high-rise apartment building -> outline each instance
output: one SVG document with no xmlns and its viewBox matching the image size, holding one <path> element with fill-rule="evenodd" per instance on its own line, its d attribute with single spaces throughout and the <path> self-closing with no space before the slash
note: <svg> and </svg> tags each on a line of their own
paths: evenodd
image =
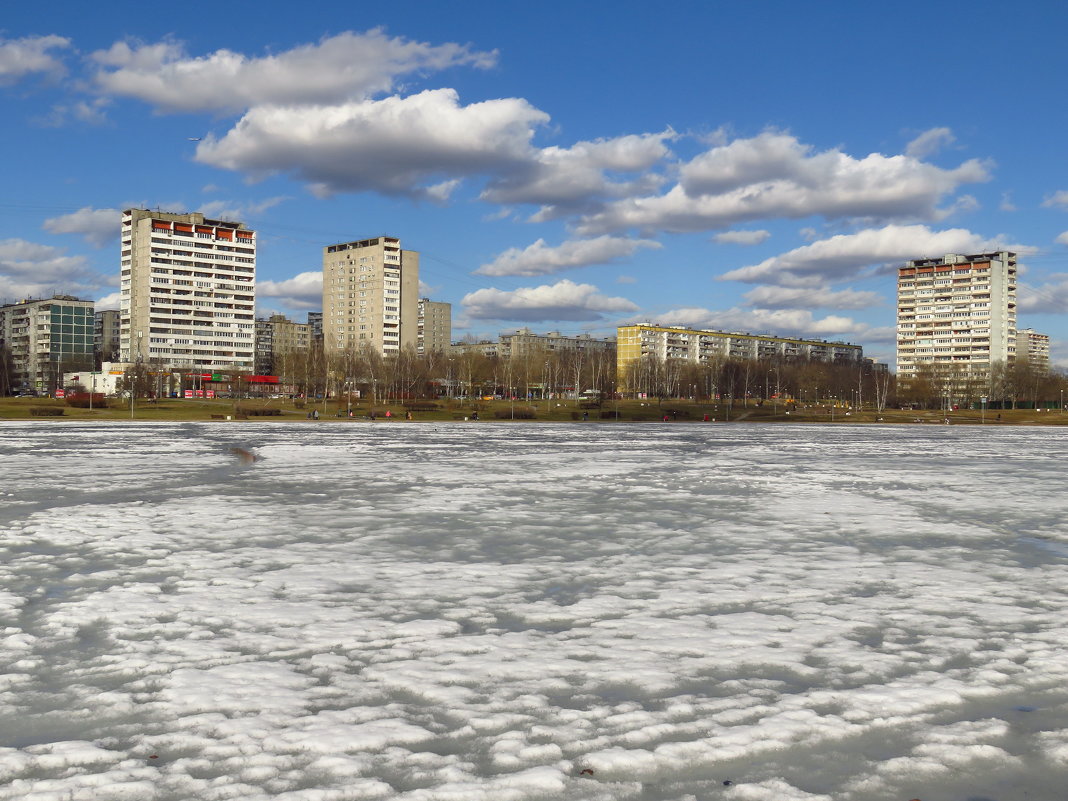
<svg viewBox="0 0 1068 801">
<path fill-rule="evenodd" d="M 13 374 L 6 377 L 5 384 L 15 390 L 49 391 L 59 387 L 63 371 L 91 369 L 93 365 L 93 339 L 94 317 L 93 302 L 66 295 L 56 295 L 49 299 L 26 300 L 0 307 L 0 347 L 5 347 L 10 351 Z"/>
<path fill-rule="evenodd" d="M 936 373 L 945 381 L 944 391 L 964 393 L 974 390 L 983 395 L 990 378 L 992 364 L 1013 362 L 1017 345 L 1016 314 L 1016 253 L 1003 251 L 970 255 L 948 254 L 940 258 L 913 260 L 898 269 L 897 358 L 898 379 L 903 387 L 926 370 Z"/>
<path fill-rule="evenodd" d="M 120 358 L 123 362 L 150 361 L 166 366 L 214 371 L 221 368 L 252 370 L 254 362 L 256 234 L 241 223 L 209 219 L 199 213 L 169 213 L 131 208 L 122 213 L 120 313 L 121 317 Z"/>
<path fill-rule="evenodd" d="M 1037 332 L 1033 329 L 1018 329 L 1016 343 L 1016 360 L 1026 362 L 1039 373 L 1048 374 L 1050 365 L 1050 339 L 1049 335 Z"/>
<path fill-rule="evenodd" d="M 95 357 L 98 362 L 107 362 L 118 361 L 121 333 L 121 322 L 119 310 L 103 310 L 95 312 L 93 344 Z"/>
<path fill-rule="evenodd" d="M 447 352 L 451 344 L 451 303 L 431 301 L 427 298 L 420 298 L 418 302 L 417 337 L 416 351 L 421 354 L 437 351 Z"/>
<path fill-rule="evenodd" d="M 398 353 L 403 347 L 417 347 L 418 286 L 419 252 L 402 250 L 398 238 L 382 236 L 374 238 L 326 246 L 323 253 L 323 326 L 324 350 L 331 352 L 366 346 L 384 354 Z"/>
<path fill-rule="evenodd" d="M 257 319 L 256 324 L 256 343 L 255 374 L 264 375 L 289 372 L 300 362 L 307 361 L 312 340 L 311 324 L 292 321 L 279 313 L 264 319 Z"/>
<path fill-rule="evenodd" d="M 313 342 L 317 342 L 321 344 L 323 339 L 323 313 L 321 312 L 308 312 L 307 317 L 307 321 L 311 338 Z"/>
</svg>

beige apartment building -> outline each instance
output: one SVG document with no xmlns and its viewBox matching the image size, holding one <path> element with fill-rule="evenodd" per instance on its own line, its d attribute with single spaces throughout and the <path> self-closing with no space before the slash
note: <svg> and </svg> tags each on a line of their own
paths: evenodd
<svg viewBox="0 0 1068 801">
<path fill-rule="evenodd" d="M 1017 348 L 1016 308 L 1016 253 L 1002 251 L 969 255 L 947 254 L 939 258 L 911 260 L 898 269 L 897 354 L 898 380 L 903 387 L 925 370 L 933 370 L 945 377 L 947 393 L 986 394 L 993 364 L 1014 362 Z"/>
<path fill-rule="evenodd" d="M 663 361 L 678 360 L 700 363 L 713 363 L 727 359 L 760 360 L 788 359 L 861 364 L 863 360 L 863 348 L 859 345 L 841 342 L 695 329 L 687 327 L 645 323 L 618 327 L 617 332 L 617 373 L 621 391 L 629 391 L 625 384 L 629 369 L 644 358 L 654 357 Z"/>
<path fill-rule="evenodd" d="M 121 222 L 120 360 L 124 362 L 149 361 L 166 366 L 212 371 L 222 368 L 252 370 L 254 360 L 256 248 L 256 234 L 241 223 L 209 219 L 199 213 L 170 213 L 140 209 L 123 210 Z"/>
<path fill-rule="evenodd" d="M 422 354 L 438 351 L 447 353 L 451 344 L 451 304 L 444 302 L 436 302 L 426 298 L 420 298 L 418 302 L 417 347 L 417 353 Z"/>
<path fill-rule="evenodd" d="M 270 315 L 270 317 L 256 320 L 256 349 L 254 372 L 258 375 L 269 375 L 291 370 L 296 360 L 307 360 L 312 342 L 312 326 L 308 323 L 295 322 L 280 314 Z"/>
<path fill-rule="evenodd" d="M 1018 329 L 1016 341 L 1016 361 L 1025 361 L 1039 372 L 1045 374 L 1049 374 L 1050 364 L 1050 335 L 1040 333 L 1032 329 Z"/>
<path fill-rule="evenodd" d="M 323 252 L 323 329 L 324 349 L 328 353 L 367 346 L 384 355 L 397 353 L 404 347 L 416 348 L 418 340 L 419 252 L 402 250 L 399 238 L 382 236 L 373 238 L 326 246 Z"/>
</svg>

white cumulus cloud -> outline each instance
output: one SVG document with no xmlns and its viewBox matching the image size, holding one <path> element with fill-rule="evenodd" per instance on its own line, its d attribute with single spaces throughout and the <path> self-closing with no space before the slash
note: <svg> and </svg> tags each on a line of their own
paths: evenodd
<svg viewBox="0 0 1068 801">
<path fill-rule="evenodd" d="M 731 308 L 724 310 L 712 310 L 696 307 L 681 307 L 657 315 L 657 319 L 665 325 L 686 325 L 694 328 L 740 332 L 765 333 L 782 336 L 798 336 L 818 338 L 856 338 L 871 330 L 869 325 L 837 314 L 817 318 L 810 310 L 790 309 Z"/>
<path fill-rule="evenodd" d="M 517 320 L 530 322 L 543 321 L 580 321 L 601 319 L 604 313 L 623 313 L 636 311 L 638 306 L 623 297 L 608 297 L 600 294 L 596 286 L 588 284 L 577 284 L 565 279 L 554 284 L 523 288 L 507 291 L 491 288 L 482 289 L 465 295 L 461 301 L 467 315 L 475 319 Z"/>
<path fill-rule="evenodd" d="M 322 271 L 305 271 L 291 278 L 280 281 L 266 280 L 258 280 L 256 289 L 257 299 L 274 298 L 291 308 L 316 310 L 322 307 Z"/>
<path fill-rule="evenodd" d="M 755 307 L 775 309 L 820 308 L 849 309 L 863 309 L 883 305 L 884 299 L 880 293 L 872 291 L 860 291 L 849 289 L 836 291 L 826 288 L 812 288 L 769 286 L 759 286 L 744 294 L 746 301 Z"/>
<path fill-rule="evenodd" d="M 120 307 L 121 296 L 120 292 L 115 291 L 107 294 L 97 299 L 94 304 L 95 311 L 110 310 L 118 310 Z"/>
<path fill-rule="evenodd" d="M 284 196 L 277 196 L 258 201 L 236 201 L 218 200 L 206 202 L 200 205 L 197 210 L 206 216 L 215 219 L 234 221 L 244 221 L 249 218 L 269 209 L 288 199 Z"/>
<path fill-rule="evenodd" d="M 719 233 L 713 236 L 714 241 L 723 244 L 734 244 L 748 246 L 760 244 L 767 240 L 770 236 L 770 232 L 766 230 L 738 230 Z"/>
<path fill-rule="evenodd" d="M 12 85 L 29 74 L 39 73 L 57 76 L 65 74 L 65 65 L 50 51 L 68 49 L 71 43 L 69 38 L 54 35 L 24 37 L 17 39 L 0 39 L 0 86 Z"/>
<path fill-rule="evenodd" d="M 224 49 L 199 57 L 189 56 L 181 44 L 173 42 L 146 44 L 116 42 L 111 48 L 93 53 L 93 59 L 101 66 L 95 77 L 98 88 L 105 93 L 135 97 L 166 111 L 237 111 L 259 105 L 312 105 L 336 103 L 352 99 L 363 99 L 392 89 L 400 76 L 464 65 L 486 68 L 496 63 L 496 53 L 474 51 L 466 46 L 451 43 L 437 46 L 386 35 L 381 28 L 363 32 L 346 32 L 279 53 L 255 58 Z"/>
<path fill-rule="evenodd" d="M 628 257 L 641 248 L 661 248 L 660 243 L 650 240 L 637 240 L 607 235 L 587 240 L 572 240 L 555 247 L 549 246 L 541 238 L 524 249 L 512 248 L 502 253 L 493 261 L 478 268 L 475 273 L 494 276 L 529 276 L 546 275 L 590 265 L 608 263 Z"/>
<path fill-rule="evenodd" d="M 87 242 L 99 248 L 117 239 L 120 231 L 120 211 L 116 209 L 84 207 L 75 212 L 65 215 L 46 219 L 42 227 L 50 233 L 64 234 L 71 233 L 82 235 Z"/>
<path fill-rule="evenodd" d="M 1047 276 L 1043 284 L 1034 284 L 1018 281 L 1018 307 L 1021 312 L 1063 314 L 1068 310 L 1068 274 L 1060 273 L 1055 273 Z"/>
<path fill-rule="evenodd" d="M 109 283 L 108 279 L 92 270 L 82 255 L 69 256 L 61 249 L 16 238 L 0 240 L 0 298 L 18 299 L 49 296 L 55 293 L 82 296 L 92 294 Z"/>
<path fill-rule="evenodd" d="M 203 163 L 260 177 L 279 172 L 292 173 L 321 197 L 343 191 L 372 191 L 401 195 L 428 195 L 427 182 L 475 174 L 508 171 L 531 160 L 530 140 L 535 127 L 548 121 L 548 115 L 520 99 L 498 99 L 462 106 L 454 89 L 436 89 L 405 97 L 390 97 L 375 101 L 355 101 L 329 106 L 262 106 L 252 109 L 221 139 L 209 137 L 198 146 L 196 159 Z"/>
<path fill-rule="evenodd" d="M 956 139 L 949 127 L 935 127 L 923 132 L 907 144 L 905 152 L 907 156 L 918 158 L 924 158 L 937 152 L 944 147 L 953 143 Z"/>
<path fill-rule="evenodd" d="M 483 200 L 505 204 L 537 204 L 543 207 L 535 217 L 535 221 L 543 221 L 581 208 L 591 202 L 653 191 L 662 184 L 662 177 L 648 170 L 671 154 L 666 143 L 677 136 L 669 128 L 662 133 L 633 135 L 579 142 L 569 147 L 547 147 L 536 152 L 526 167 L 508 175 L 496 177 L 481 195 Z M 634 174 L 627 180 L 614 180 L 612 176 Z"/>
<path fill-rule="evenodd" d="M 743 267 L 724 274 L 720 280 L 734 280 L 752 283 L 768 283 L 780 285 L 817 287 L 833 281 L 847 280 L 860 274 L 865 268 L 952 253 L 972 253 L 1003 247 L 998 241 L 982 237 L 965 229 L 934 231 L 923 225 L 891 225 L 876 229 L 867 229 L 856 233 L 838 235 L 800 247 L 753 265 Z"/>
<path fill-rule="evenodd" d="M 1042 204 L 1043 207 L 1050 207 L 1068 209 L 1068 190 L 1058 190 L 1045 198 Z"/>
<path fill-rule="evenodd" d="M 769 132 L 750 139 L 741 139 L 710 149 L 681 167 L 679 183 L 662 195 L 629 198 L 613 202 L 603 210 L 583 217 L 577 229 L 584 234 L 601 234 L 633 228 L 643 231 L 691 232 L 725 227 L 750 220 L 777 218 L 800 218 L 817 215 L 827 218 L 940 219 L 953 210 L 939 208 L 938 203 L 962 184 L 986 181 L 989 177 L 987 166 L 974 159 L 948 171 L 906 155 L 887 156 L 876 152 L 859 159 L 835 149 L 817 152 L 788 134 Z"/>
</svg>

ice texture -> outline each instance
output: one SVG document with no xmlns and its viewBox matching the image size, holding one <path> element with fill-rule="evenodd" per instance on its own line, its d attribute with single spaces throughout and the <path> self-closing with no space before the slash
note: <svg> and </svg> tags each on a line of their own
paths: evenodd
<svg viewBox="0 0 1068 801">
<path fill-rule="evenodd" d="M 1065 432 L 1051 428 L 488 423 L 104 424 L 13 422 L 0 426 L 0 801 L 169 800 L 641 801 L 854 801 L 1061 800 L 1068 761 L 1068 535 L 1064 492 Z M 234 457 L 232 447 L 255 453 L 252 464 Z"/>
</svg>

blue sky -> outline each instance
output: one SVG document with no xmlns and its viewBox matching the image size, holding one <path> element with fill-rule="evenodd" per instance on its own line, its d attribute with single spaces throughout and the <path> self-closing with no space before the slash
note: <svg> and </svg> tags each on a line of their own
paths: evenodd
<svg viewBox="0 0 1068 801">
<path fill-rule="evenodd" d="M 454 335 L 492 336 L 517 327 L 610 335 L 619 324 L 641 320 L 852 341 L 877 358 L 893 361 L 894 267 L 905 259 L 1010 247 L 1021 253 L 1020 324 L 1052 335 L 1054 362 L 1068 367 L 1068 199 L 1065 6 L 1054 3 L 720 3 L 314 3 L 237 3 L 201 6 L 63 3 L 7 5 L 0 21 L 0 147 L 5 154 L 0 213 L 0 300 L 67 292 L 115 305 L 118 257 L 116 210 L 136 205 L 244 220 L 260 233 L 258 310 L 303 314 L 319 307 L 321 248 L 326 244 L 389 233 L 421 254 L 421 281 L 428 296 L 453 303 Z"/>
</svg>

